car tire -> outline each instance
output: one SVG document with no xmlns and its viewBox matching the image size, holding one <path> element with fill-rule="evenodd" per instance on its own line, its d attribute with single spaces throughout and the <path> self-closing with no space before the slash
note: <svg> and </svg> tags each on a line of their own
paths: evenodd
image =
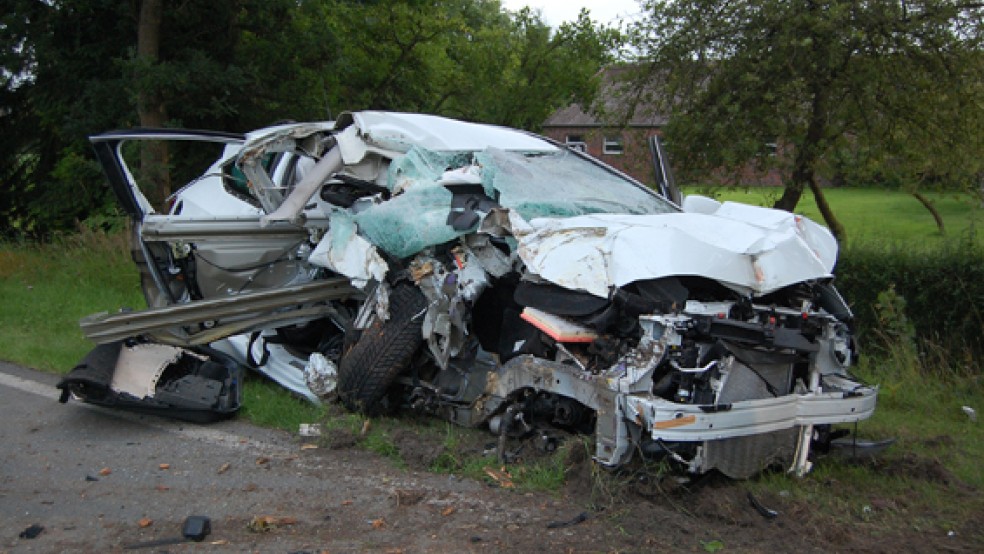
<svg viewBox="0 0 984 554">
<path fill-rule="evenodd" d="M 422 332 L 423 312 L 427 305 L 425 296 L 410 283 L 401 283 L 392 288 L 389 295 L 389 320 L 383 321 L 376 317 L 342 358 L 338 368 L 338 394 L 343 405 L 350 410 L 367 415 L 378 415 L 387 411 L 386 393 L 396 377 L 409 366 L 414 355 L 423 342 Z"/>
</svg>

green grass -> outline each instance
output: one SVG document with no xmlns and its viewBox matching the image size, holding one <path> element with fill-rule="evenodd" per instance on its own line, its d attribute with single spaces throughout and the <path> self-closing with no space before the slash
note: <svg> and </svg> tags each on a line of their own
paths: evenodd
<svg viewBox="0 0 984 554">
<path fill-rule="evenodd" d="M 845 227 L 848 238 L 851 243 L 890 242 L 914 243 L 932 245 L 940 244 L 948 237 L 960 237 L 972 232 L 984 244 L 984 210 L 980 206 L 980 200 L 967 194 L 925 193 L 934 204 L 944 220 L 946 236 L 940 234 L 930 213 L 912 195 L 895 191 L 853 188 L 825 189 L 825 194 L 833 212 Z M 770 207 L 781 194 L 780 188 L 717 188 L 687 187 L 684 194 L 699 194 L 713 197 L 721 201 L 733 201 Z M 796 212 L 822 224 L 823 220 L 811 192 L 803 193 Z"/>
<path fill-rule="evenodd" d="M 485 430 L 464 428 L 445 422 L 439 422 L 439 428 L 430 427 L 429 434 L 438 433 L 438 438 L 442 440 L 442 451 L 431 464 L 429 470 L 439 473 L 454 474 L 485 482 L 492 485 L 501 485 L 486 470 L 502 471 L 504 467 L 498 460 L 495 453 L 488 453 L 483 446 L 494 445 L 497 439 Z M 555 452 L 536 455 L 520 464 L 510 465 L 505 469 L 512 486 L 521 491 L 557 491 L 564 482 L 566 463 L 571 448 L 584 447 L 579 440 L 571 440 L 561 444 Z M 527 443 L 526 448 L 533 448 Z"/>
<path fill-rule="evenodd" d="M 117 310 L 122 307 L 140 308 L 146 305 L 139 288 L 137 271 L 130 260 L 123 234 L 110 235 L 84 230 L 77 235 L 60 239 L 46 245 L 0 243 L 0 298 L 4 302 L 0 314 L 0 359 L 58 373 L 67 373 L 92 347 L 79 330 L 79 319 L 92 313 Z"/>
<path fill-rule="evenodd" d="M 241 415 L 258 425 L 281 429 L 296 433 L 301 423 L 315 423 L 324 420 L 327 408 L 312 403 L 293 395 L 281 387 L 260 376 L 249 374 L 244 383 Z"/>
<path fill-rule="evenodd" d="M 974 421 L 962 411 L 963 406 L 984 410 L 984 376 L 941 371 L 925 367 L 911 343 L 901 340 L 887 346 L 887 353 L 877 358 L 867 358 L 854 372 L 864 381 L 881 385 L 877 408 L 872 418 L 858 424 L 858 437 L 876 440 L 895 437 L 896 442 L 875 460 L 858 462 L 830 456 L 820 458 L 806 478 L 798 479 L 785 473 L 762 474 L 745 485 L 757 495 L 785 496 L 835 524 L 843 524 L 871 536 L 889 535 L 907 529 L 941 536 L 955 529 L 975 528 L 975 522 L 984 507 L 984 498 L 976 492 L 984 485 L 984 470 L 979 462 L 984 456 L 984 421 Z"/>
</svg>

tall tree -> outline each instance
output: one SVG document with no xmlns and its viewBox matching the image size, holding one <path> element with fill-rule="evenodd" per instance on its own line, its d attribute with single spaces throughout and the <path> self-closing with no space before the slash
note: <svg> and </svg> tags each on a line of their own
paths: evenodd
<svg viewBox="0 0 984 554">
<path fill-rule="evenodd" d="M 905 182 L 915 183 L 931 174 L 935 180 L 966 184 L 983 169 L 980 153 L 984 91 L 979 70 L 981 54 L 981 3 L 968 0 L 649 0 L 643 3 L 649 16 L 634 28 L 635 45 L 643 68 L 639 90 L 651 91 L 650 103 L 672 116 L 666 131 L 676 160 L 688 169 L 741 171 L 751 164 L 782 171 L 785 189 L 774 207 L 792 211 L 807 188 L 812 192 L 825 221 L 835 235 L 843 238 L 846 232 L 825 200 L 820 181 L 849 165 L 875 171 L 891 171 Z M 778 144 L 778 156 L 769 151 Z"/>
<path fill-rule="evenodd" d="M 620 36 L 610 29 L 594 25 L 585 14 L 554 31 L 535 13 L 527 9 L 514 13 L 503 11 L 499 0 L 454 0 L 436 3 L 419 0 L 399 0 L 391 2 L 358 2 L 325 0 L 330 17 L 325 21 L 334 36 L 343 37 L 324 64 L 324 80 L 333 109 L 391 109 L 429 112 L 537 130 L 552 110 L 593 93 L 595 84 L 593 79 L 599 68 L 608 61 Z"/>
<path fill-rule="evenodd" d="M 0 197 L 0 234 L 42 236 L 74 226 L 75 222 L 107 209 L 112 205 L 97 165 L 91 159 L 85 137 L 89 133 L 120 126 L 130 112 L 125 89 L 118 75 L 118 61 L 133 35 L 126 19 L 120 17 L 120 3 L 108 0 L 91 0 L 87 2 L 52 2 L 41 0 L 13 0 L 4 18 L 5 32 L 0 34 L 0 42 L 10 40 L 14 48 L 5 52 L 1 74 L 7 75 L 0 100 L 0 159 L 3 163 L 3 192 Z"/>
<path fill-rule="evenodd" d="M 329 119 L 343 110 L 382 109 L 430 112 L 535 129 L 551 110 L 591 91 L 591 78 L 608 56 L 612 33 L 594 26 L 584 17 L 553 33 L 535 14 L 505 12 L 498 0 L 394 0 L 216 0 L 209 2 L 165 2 L 161 0 L 8 0 L 13 8 L 0 15 L 0 170 L 5 185 L 0 191 L 0 232 L 41 236 L 73 227 L 76 221 L 111 211 L 113 205 L 85 137 L 105 130 L 139 125 L 247 131 L 282 120 Z M 176 152 L 147 150 L 142 164 L 144 183 L 159 169 L 159 186 L 147 192 L 156 205 L 169 193 L 168 177 L 182 174 L 192 156 L 208 156 L 207 152 Z"/>
<path fill-rule="evenodd" d="M 537 131 L 554 110 L 574 102 L 589 105 L 597 90 L 599 69 L 611 61 L 623 37 L 615 30 L 592 22 L 587 11 L 582 11 L 576 20 L 563 23 L 555 30 L 545 23 L 539 14 L 525 8 L 506 18 L 504 14 L 483 27 L 470 26 L 468 34 L 463 32 L 450 55 L 457 66 L 461 77 L 444 84 L 445 91 L 441 108 L 457 116 Z"/>
<path fill-rule="evenodd" d="M 163 19 L 163 0 L 141 0 L 140 5 L 138 23 L 136 59 L 138 70 L 136 74 L 137 82 L 137 110 L 141 127 L 158 128 L 163 127 L 167 119 L 167 112 L 160 88 L 145 83 L 150 80 L 145 77 L 145 73 L 149 73 L 160 60 L 161 30 Z M 160 205 L 171 192 L 167 143 L 155 141 L 141 144 L 141 170 L 147 177 L 147 181 L 153 185 L 152 190 L 146 191 L 152 203 Z"/>
</svg>

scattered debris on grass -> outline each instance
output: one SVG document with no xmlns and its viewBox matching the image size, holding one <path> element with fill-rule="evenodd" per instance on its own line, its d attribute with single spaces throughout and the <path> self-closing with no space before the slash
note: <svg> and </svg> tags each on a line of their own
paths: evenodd
<svg viewBox="0 0 984 554">
<path fill-rule="evenodd" d="M 304 437 L 318 437 L 322 435 L 322 428 L 321 424 L 316 424 L 303 423 L 299 425 L 299 436 Z"/>
<path fill-rule="evenodd" d="M 752 493 L 748 491 L 747 497 L 752 507 L 763 517 L 767 519 L 775 519 L 779 514 L 777 511 L 766 507 L 758 501 Z"/>
</svg>

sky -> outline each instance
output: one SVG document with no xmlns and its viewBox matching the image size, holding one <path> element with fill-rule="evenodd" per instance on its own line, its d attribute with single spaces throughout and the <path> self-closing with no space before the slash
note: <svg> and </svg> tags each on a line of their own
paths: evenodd
<svg viewBox="0 0 984 554">
<path fill-rule="evenodd" d="M 640 12 L 639 3 L 635 0 L 502 0 L 502 6 L 514 12 L 526 6 L 536 9 L 540 9 L 545 22 L 553 27 L 559 26 L 562 22 L 575 20 L 582 7 L 588 8 L 593 20 L 600 23 L 613 23 L 615 19 L 627 17 L 636 18 Z"/>
</svg>

